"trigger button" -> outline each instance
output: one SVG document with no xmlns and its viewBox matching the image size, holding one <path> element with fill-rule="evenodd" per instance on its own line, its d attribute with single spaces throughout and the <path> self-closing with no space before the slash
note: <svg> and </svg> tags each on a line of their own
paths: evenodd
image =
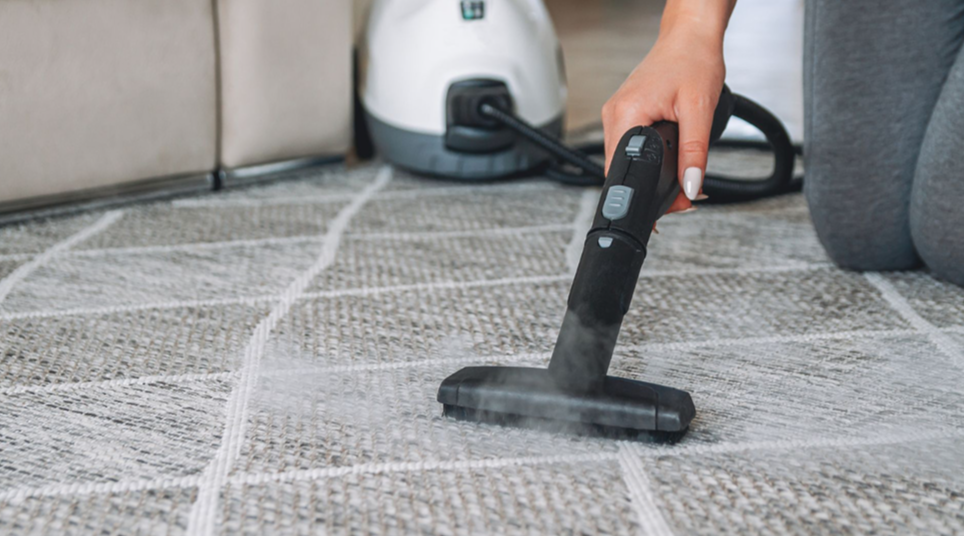
<svg viewBox="0 0 964 536">
<path fill-rule="evenodd" d="M 633 135 L 630 139 L 626 147 L 626 155 L 630 157 L 639 157 L 647 140 L 647 136 L 639 135 Z"/>
</svg>

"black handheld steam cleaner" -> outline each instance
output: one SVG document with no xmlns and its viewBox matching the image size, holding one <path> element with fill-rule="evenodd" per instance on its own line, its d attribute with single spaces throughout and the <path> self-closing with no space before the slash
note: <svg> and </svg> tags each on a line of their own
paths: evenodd
<svg viewBox="0 0 964 536">
<path fill-rule="evenodd" d="M 629 308 L 655 221 L 666 212 L 680 191 L 677 172 L 678 127 L 675 123 L 661 122 L 648 127 L 634 127 L 623 135 L 613 158 L 568 298 L 568 305 L 548 369 L 498 366 L 464 368 L 442 381 L 437 398 L 443 405 L 445 414 L 460 419 L 531 426 L 545 424 L 610 435 L 630 435 L 646 432 L 682 435 L 697 412 L 688 392 L 669 387 L 607 375 L 622 321 Z M 725 123 L 726 112 L 716 116 Z"/>
</svg>

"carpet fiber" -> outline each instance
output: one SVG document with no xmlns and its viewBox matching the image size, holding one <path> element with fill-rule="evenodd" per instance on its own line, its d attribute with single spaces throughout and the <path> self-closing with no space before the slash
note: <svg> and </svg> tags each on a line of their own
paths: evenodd
<svg viewBox="0 0 964 536">
<path fill-rule="evenodd" d="M 418 179 L 386 166 L 307 171 L 268 186 L 0 228 L 0 533 L 211 534 L 223 533 L 628 534 L 964 533 L 964 291 L 920 273 L 856 274 L 831 267 L 815 236 L 801 195 L 672 215 L 660 221 L 613 364 L 613 373 L 691 390 L 699 413 L 684 441 L 674 445 L 611 441 L 457 422 L 443 418 L 434 394 L 441 379 L 466 364 L 546 364 L 560 323 L 569 283 L 599 191 L 573 189 L 538 180 L 470 186 Z"/>
</svg>

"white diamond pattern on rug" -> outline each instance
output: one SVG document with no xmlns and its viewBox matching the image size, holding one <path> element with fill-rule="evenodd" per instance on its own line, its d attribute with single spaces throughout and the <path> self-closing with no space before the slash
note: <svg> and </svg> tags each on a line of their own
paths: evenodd
<svg viewBox="0 0 964 536">
<path fill-rule="evenodd" d="M 865 276 L 832 268 L 817 241 L 802 196 L 791 195 L 738 205 L 712 206 L 661 221 L 622 330 L 612 373 L 691 390 L 699 411 L 690 432 L 679 444 L 619 442 L 443 419 L 435 394 L 441 379 L 463 366 L 487 363 L 545 366 L 564 312 L 573 265 L 595 194 L 541 180 L 466 185 L 428 180 L 373 164 L 349 169 L 340 166 L 289 173 L 284 182 L 0 229 L 0 472 L 0 533 L 217 533 L 646 534 L 964 533 L 961 466 L 964 461 L 964 291 L 920 273 Z"/>
<path fill-rule="evenodd" d="M 307 533 L 321 531 L 331 534 L 494 534 L 507 532 L 522 534 L 639 534 L 640 528 L 629 505 L 626 487 L 621 481 L 618 464 L 591 462 L 576 464 L 538 465 L 456 471 L 407 472 L 384 475 L 359 474 L 308 482 L 274 483 L 231 487 L 226 491 L 227 512 L 223 533 L 240 532 L 257 520 L 260 531 L 279 533 Z"/>
<path fill-rule="evenodd" d="M 644 341 L 700 341 L 720 339 L 860 330 L 889 330 L 909 327 L 899 314 L 891 309 L 875 288 L 858 275 L 834 269 L 816 269 L 774 272 L 693 274 L 648 277 L 644 274 L 638 282 L 632 306 L 624 320 L 620 338 L 622 345 Z"/>
<path fill-rule="evenodd" d="M 318 242 L 309 244 L 268 244 L 256 246 L 189 251 L 130 253 L 93 257 L 63 257 L 37 270 L 18 286 L 0 306 L 0 312 L 27 312 L 119 307 L 210 300 L 227 300 L 245 297 L 270 296 L 278 293 L 311 263 L 322 246 Z"/>
<path fill-rule="evenodd" d="M 505 188 L 487 192 L 476 189 L 467 195 L 431 196 L 373 200 L 368 208 L 354 222 L 351 229 L 352 233 L 437 232 L 507 228 L 556 224 L 570 224 L 578 208 L 580 191 L 575 189 L 556 189 L 534 190 L 521 186 L 515 191 Z"/>
<path fill-rule="evenodd" d="M 659 234 L 651 237 L 644 272 L 651 271 L 690 270 L 704 268 L 778 267 L 799 264 L 829 263 L 828 259 L 817 239 L 805 207 L 801 205 L 772 211 L 752 213 L 736 213 L 716 207 L 704 207 L 693 213 L 667 216 L 658 223 Z"/>
<path fill-rule="evenodd" d="M 195 489 L 167 489 L 126 492 L 90 494 L 76 496 L 35 497 L 16 501 L 0 501 L 0 532 L 11 534 L 74 534 L 158 534 L 177 535 L 184 534 L 187 524 L 187 514 L 194 499 Z"/>
<path fill-rule="evenodd" d="M 277 335 L 269 341 L 266 359 L 277 356 L 289 366 L 329 366 L 417 361 L 432 358 L 497 356 L 551 351 L 562 319 L 569 282 L 564 278 L 557 282 L 533 284 L 517 284 L 401 291 L 311 299 L 297 303 L 276 330 Z"/>
<path fill-rule="evenodd" d="M 571 230 L 551 231 L 489 236 L 439 237 L 394 240 L 389 236 L 367 239 L 346 240 L 334 265 L 323 273 L 312 287 L 311 291 L 333 291 L 461 281 L 465 282 L 541 276 L 553 276 L 566 274 L 564 253 L 572 234 Z"/>
<path fill-rule="evenodd" d="M 179 477 L 196 474 L 213 454 L 220 434 L 229 383 L 220 379 L 188 383 L 112 386 L 82 390 L 23 393 L 4 397 L 0 403 L 0 442 L 3 446 L 3 457 L 12 461 L 0 467 L 0 490 L 7 492 L 14 489 L 83 483 L 98 483 Z"/>
<path fill-rule="evenodd" d="M 526 366 L 545 366 L 546 358 L 511 362 L 478 359 L 465 362 L 445 362 L 383 370 L 337 371 L 303 368 L 292 373 L 264 376 L 251 400 L 252 416 L 248 428 L 248 438 L 237 470 L 252 473 L 269 473 L 371 464 L 474 460 L 616 452 L 614 442 L 599 439 L 561 436 L 555 439 L 543 432 L 455 421 L 443 417 L 435 398 L 438 386 L 444 378 L 463 366 L 489 364 L 514 364 Z"/>
<path fill-rule="evenodd" d="M 964 466 L 964 455 L 959 438 L 883 446 L 802 449 L 744 453 L 662 457 L 645 461 L 645 467 L 650 474 L 657 502 L 680 534 L 821 534 L 838 533 L 861 534 L 960 534 L 964 529 L 964 473 L 953 469 Z"/>
<path fill-rule="evenodd" d="M 686 442 L 728 443 L 832 437 L 840 438 L 900 431 L 913 422 L 913 429 L 964 428 L 964 366 L 943 355 L 924 335 L 878 336 L 864 334 L 860 336 L 761 343 L 710 344 L 691 347 L 644 345 L 638 348 L 619 349 L 611 370 L 614 374 L 655 383 L 674 385 L 691 392 L 699 411 Z"/>
<path fill-rule="evenodd" d="M 86 242 L 79 250 L 203 244 L 244 240 L 251 241 L 324 235 L 327 223 L 345 205 L 344 201 L 314 204 L 223 207 L 185 207 L 179 208 L 163 205 L 134 212 L 128 212 L 123 219 L 104 232 Z"/>
<path fill-rule="evenodd" d="M 24 223 L 6 226 L 0 226 L 0 256 L 9 255 L 41 253 L 48 248 L 74 234 L 93 223 L 101 216 L 97 213 L 89 213 L 73 216 L 35 221 L 28 224 Z"/>
<path fill-rule="evenodd" d="M 937 327 L 941 328 L 964 327 L 964 289 L 947 282 L 938 280 L 921 273 L 904 273 L 902 274 L 885 276 L 902 296 L 906 299 L 913 310 L 927 321 Z"/>
<path fill-rule="evenodd" d="M 236 304 L 142 310 L 104 314 L 68 315 L 49 318 L 19 318 L 0 324 L 0 389 L 58 385 L 80 382 L 127 380 L 150 376 L 169 375 L 174 376 L 231 372 L 236 370 L 240 355 L 255 326 L 267 313 L 268 306 Z"/>
<path fill-rule="evenodd" d="M 0 260 L 0 280 L 1 280 L 14 272 L 18 268 L 28 260 Z"/>
</svg>

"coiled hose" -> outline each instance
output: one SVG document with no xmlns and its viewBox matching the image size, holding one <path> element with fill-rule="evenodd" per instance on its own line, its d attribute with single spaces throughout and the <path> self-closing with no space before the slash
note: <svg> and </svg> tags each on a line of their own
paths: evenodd
<svg viewBox="0 0 964 536">
<path fill-rule="evenodd" d="M 716 203 L 747 201 L 797 191 L 802 187 L 802 177 L 793 177 L 795 159 L 800 150 L 793 145 L 783 125 L 773 114 L 757 103 L 743 96 L 732 94 L 732 116 L 738 117 L 760 130 L 766 138 L 767 142 L 719 141 L 712 146 L 725 147 L 763 149 L 769 148 L 774 153 L 774 168 L 770 176 L 761 180 L 736 179 L 708 174 L 704 179 L 703 192 L 709 197 L 708 201 Z M 604 168 L 589 155 L 604 153 L 603 144 L 599 143 L 570 147 L 537 129 L 509 111 L 500 108 L 491 102 L 483 102 L 479 108 L 480 114 L 512 130 L 558 159 L 546 172 L 548 177 L 563 183 L 579 186 L 601 186 L 605 180 Z M 564 169 L 563 164 L 577 169 L 577 173 Z"/>
<path fill-rule="evenodd" d="M 759 104 L 741 95 L 733 94 L 734 109 L 732 115 L 741 119 L 754 126 L 763 133 L 774 156 L 774 167 L 770 176 L 762 180 L 745 180 L 722 177 L 708 174 L 704 178 L 703 191 L 711 201 L 720 203 L 746 201 L 796 191 L 802 187 L 802 177 L 796 179 L 793 174 L 797 152 L 780 120 Z M 740 143 L 728 142 L 717 142 L 717 146 L 741 147 Z"/>
</svg>

